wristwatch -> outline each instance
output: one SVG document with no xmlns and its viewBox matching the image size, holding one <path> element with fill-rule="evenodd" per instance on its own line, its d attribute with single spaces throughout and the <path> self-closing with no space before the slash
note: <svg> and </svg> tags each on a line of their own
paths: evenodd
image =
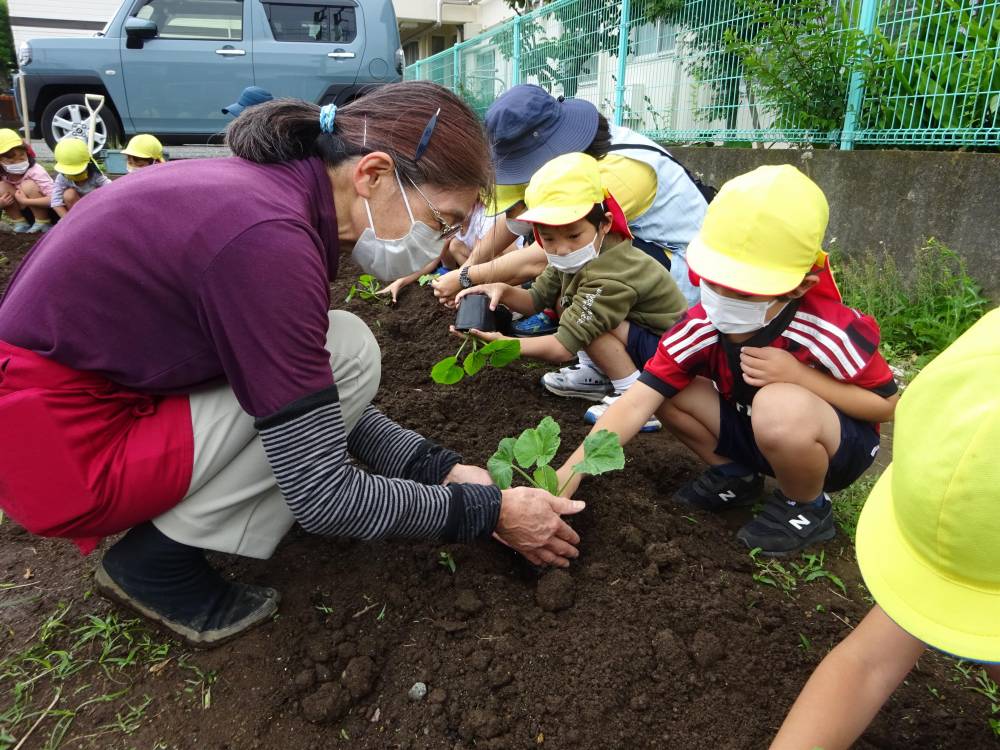
<svg viewBox="0 0 1000 750">
<path fill-rule="evenodd" d="M 470 267 L 468 266 L 463 266 L 460 271 L 459 279 L 460 285 L 463 289 L 467 289 L 471 287 L 472 283 L 471 279 L 469 275 Z"/>
</svg>

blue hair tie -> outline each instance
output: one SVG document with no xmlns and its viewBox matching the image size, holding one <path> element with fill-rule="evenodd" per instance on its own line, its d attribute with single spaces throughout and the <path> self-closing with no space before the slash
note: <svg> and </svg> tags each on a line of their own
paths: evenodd
<svg viewBox="0 0 1000 750">
<path fill-rule="evenodd" d="M 319 120 L 321 132 L 329 134 L 334 132 L 334 124 L 337 108 L 336 104 L 327 104 L 320 109 Z"/>
</svg>

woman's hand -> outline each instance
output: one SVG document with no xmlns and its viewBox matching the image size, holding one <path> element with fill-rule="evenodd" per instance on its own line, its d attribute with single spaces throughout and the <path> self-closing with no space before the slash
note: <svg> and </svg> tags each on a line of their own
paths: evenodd
<svg viewBox="0 0 1000 750">
<path fill-rule="evenodd" d="M 579 553 L 576 547 L 580 539 L 574 530 L 562 519 L 563 515 L 577 514 L 585 508 L 585 502 L 556 497 L 543 490 L 526 487 L 518 487 L 503 491 L 499 518 L 494 535 L 498 540 L 516 550 L 535 565 L 553 565 L 559 567 L 568 567 L 571 560 L 577 558 Z"/>
<path fill-rule="evenodd" d="M 443 304 L 450 307 L 455 305 L 455 297 L 462 289 L 460 279 L 460 269 L 443 275 L 432 281 L 432 286 L 435 297 Z"/>
<path fill-rule="evenodd" d="M 740 362 L 744 380 L 751 386 L 760 387 L 773 383 L 798 383 L 802 368 L 807 367 L 786 350 L 770 347 L 742 347 L 740 357 Z"/>
<path fill-rule="evenodd" d="M 454 484 L 470 484 L 489 485 L 493 484 L 492 478 L 487 470 L 477 466 L 462 464 L 456 464 L 442 482 L 443 485 Z"/>
</svg>

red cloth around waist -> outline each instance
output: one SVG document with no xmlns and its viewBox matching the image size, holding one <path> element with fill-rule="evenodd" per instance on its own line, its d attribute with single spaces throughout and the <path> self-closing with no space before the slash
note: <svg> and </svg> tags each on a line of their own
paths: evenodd
<svg viewBox="0 0 1000 750">
<path fill-rule="evenodd" d="M 190 484 L 193 462 L 193 437 L 188 396 L 154 396 L 127 390 L 100 376 L 74 370 L 0 340 L 0 508 L 29 531 L 37 535 L 71 538 L 86 555 L 94 549 L 102 537 L 117 533 L 165 512 L 184 498 Z"/>
</svg>

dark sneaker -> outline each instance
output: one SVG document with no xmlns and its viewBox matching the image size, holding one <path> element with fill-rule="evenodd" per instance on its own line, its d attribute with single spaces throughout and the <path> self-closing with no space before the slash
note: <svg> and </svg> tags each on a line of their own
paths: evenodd
<svg viewBox="0 0 1000 750">
<path fill-rule="evenodd" d="M 832 504 L 829 500 L 819 509 L 800 504 L 790 504 L 778 490 L 768 499 L 762 512 L 741 528 L 736 537 L 751 549 L 760 548 L 762 555 L 776 557 L 788 555 L 809 546 L 833 539 L 836 533 L 832 510 Z"/>
<path fill-rule="evenodd" d="M 227 581 L 207 563 L 202 550 L 172 541 L 148 522 L 133 529 L 109 549 L 95 571 L 95 582 L 101 594 L 161 625 L 188 645 L 199 648 L 215 647 L 270 619 L 276 612 L 280 596 L 274 589 Z"/>
<path fill-rule="evenodd" d="M 710 468 L 694 480 L 681 487 L 675 494 L 673 498 L 675 502 L 704 511 L 715 512 L 753 505 L 759 498 L 763 490 L 763 477 L 759 474 L 753 474 L 746 477 L 738 477 L 726 476 L 714 468 Z"/>
<path fill-rule="evenodd" d="M 531 337 L 554 334 L 558 329 L 558 319 L 548 311 L 543 311 L 533 315 L 522 318 L 512 325 L 512 335 L 516 337 Z"/>
</svg>

